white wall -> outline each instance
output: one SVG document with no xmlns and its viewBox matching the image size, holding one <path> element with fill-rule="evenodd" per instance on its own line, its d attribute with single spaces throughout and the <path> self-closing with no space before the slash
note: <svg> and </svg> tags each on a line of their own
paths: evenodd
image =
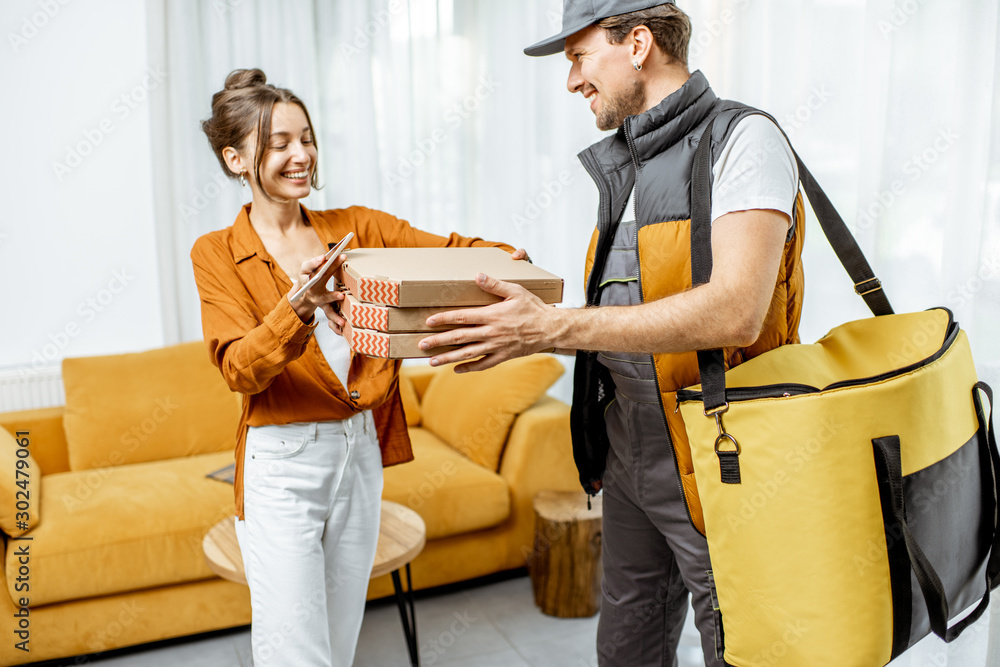
<svg viewBox="0 0 1000 667">
<path fill-rule="evenodd" d="M 0 281 L 4 286 L 0 367 L 29 368 L 58 363 L 63 357 L 141 350 L 164 345 L 153 215 L 149 91 L 163 84 L 164 76 L 148 67 L 145 3 L 125 0 L 104 0 L 99 3 L 64 0 L 6 0 L 0 7 L 0 90 L 5 91 L 0 120 L 4 135 L 0 177 Z"/>
</svg>

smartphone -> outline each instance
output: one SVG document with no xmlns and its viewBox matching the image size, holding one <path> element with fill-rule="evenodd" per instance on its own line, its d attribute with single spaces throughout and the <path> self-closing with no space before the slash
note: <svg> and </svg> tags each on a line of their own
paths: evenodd
<svg viewBox="0 0 1000 667">
<path fill-rule="evenodd" d="M 290 297 L 290 301 L 294 302 L 300 299 L 305 293 L 309 289 L 321 280 L 335 262 L 338 256 L 344 252 L 347 244 L 354 238 L 354 232 L 349 232 L 324 256 L 326 261 L 307 282 L 296 292 Z"/>
</svg>

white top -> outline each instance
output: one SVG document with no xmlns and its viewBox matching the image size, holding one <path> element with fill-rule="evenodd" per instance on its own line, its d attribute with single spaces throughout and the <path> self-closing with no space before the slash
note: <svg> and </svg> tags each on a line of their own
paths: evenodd
<svg viewBox="0 0 1000 667">
<path fill-rule="evenodd" d="M 761 209 L 777 210 L 788 215 L 790 227 L 793 222 L 794 201 L 798 192 L 798 171 L 794 155 L 780 130 L 769 118 L 754 113 L 738 123 L 713 167 L 712 221 L 732 212 Z M 625 212 L 634 219 L 634 187 Z"/>
<path fill-rule="evenodd" d="M 317 308 L 315 312 L 316 322 L 314 333 L 318 344 L 328 364 L 344 388 L 347 389 L 347 382 L 351 361 L 351 350 L 345 338 L 335 333 L 330 329 L 328 320 L 322 308 Z"/>
</svg>

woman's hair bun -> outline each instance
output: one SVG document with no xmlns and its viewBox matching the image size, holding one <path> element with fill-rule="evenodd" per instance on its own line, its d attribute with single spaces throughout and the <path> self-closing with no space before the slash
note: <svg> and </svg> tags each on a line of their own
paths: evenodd
<svg viewBox="0 0 1000 667">
<path fill-rule="evenodd" d="M 255 69 L 243 69 L 235 70 L 228 75 L 225 82 L 225 90 L 231 90 L 260 86 L 266 84 L 266 76 L 262 70 L 254 68 Z"/>
</svg>

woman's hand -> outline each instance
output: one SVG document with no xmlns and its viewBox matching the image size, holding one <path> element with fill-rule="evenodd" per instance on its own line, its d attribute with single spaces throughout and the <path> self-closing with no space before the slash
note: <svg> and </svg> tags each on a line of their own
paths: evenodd
<svg viewBox="0 0 1000 667">
<path fill-rule="evenodd" d="M 326 261 L 325 255 L 321 255 L 305 260 L 300 267 L 300 274 L 294 279 L 292 288 L 287 296 L 292 307 L 303 322 L 307 322 L 311 319 L 316 308 L 322 308 L 330 324 L 330 328 L 338 335 L 342 335 L 345 320 L 341 316 L 339 312 L 339 303 L 346 298 L 343 292 L 327 290 L 326 286 L 330 279 L 340 267 L 346 259 L 346 255 L 341 254 L 325 273 L 328 279 L 319 281 L 309 289 L 297 301 L 291 302 L 290 297 L 309 281 Z"/>
<path fill-rule="evenodd" d="M 521 248 L 523 249 L 518 249 L 512 252 L 511 255 L 512 259 L 518 260 L 522 260 L 531 261 L 525 249 Z"/>
</svg>

